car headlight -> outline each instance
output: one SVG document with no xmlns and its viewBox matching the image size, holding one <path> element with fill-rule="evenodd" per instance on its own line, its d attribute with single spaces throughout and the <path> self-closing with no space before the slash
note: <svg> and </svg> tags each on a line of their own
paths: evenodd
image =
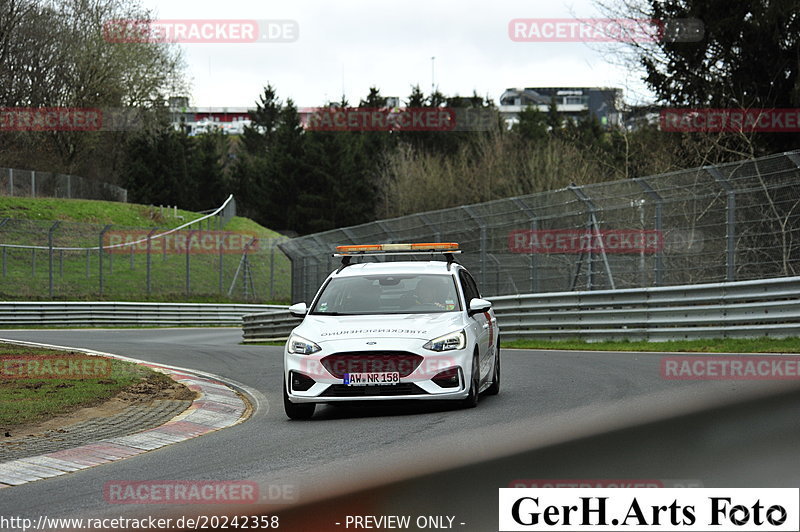
<svg viewBox="0 0 800 532">
<path fill-rule="evenodd" d="M 441 336 L 426 343 L 423 347 L 426 349 L 439 352 L 444 351 L 463 349 L 466 345 L 466 333 L 462 330 Z"/>
<path fill-rule="evenodd" d="M 321 347 L 315 343 L 297 335 L 293 335 L 289 338 L 288 345 L 288 352 L 295 354 L 309 355 L 317 352 L 321 350 Z"/>
</svg>

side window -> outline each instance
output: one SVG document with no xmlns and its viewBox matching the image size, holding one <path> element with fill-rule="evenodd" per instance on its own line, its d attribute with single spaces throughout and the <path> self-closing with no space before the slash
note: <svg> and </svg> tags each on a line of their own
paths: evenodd
<svg viewBox="0 0 800 532">
<path fill-rule="evenodd" d="M 479 297 L 478 291 L 475 282 L 469 273 L 464 270 L 459 270 L 459 276 L 463 288 L 465 299 L 465 307 L 468 307 L 471 299 Z"/>
<path fill-rule="evenodd" d="M 472 276 L 467 272 L 465 272 L 465 275 L 469 282 L 475 298 L 480 298 L 481 296 L 476 282 Z"/>
</svg>

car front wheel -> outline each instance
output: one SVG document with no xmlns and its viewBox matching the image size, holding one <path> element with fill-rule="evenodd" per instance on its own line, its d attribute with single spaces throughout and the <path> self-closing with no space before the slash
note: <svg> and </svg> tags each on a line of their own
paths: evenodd
<svg viewBox="0 0 800 532">
<path fill-rule="evenodd" d="M 316 404 L 312 403 L 298 403 L 300 404 L 293 403 L 289 400 L 285 380 L 283 386 L 283 398 L 285 413 L 290 419 L 297 420 L 306 420 L 311 418 L 314 413 Z"/>
<path fill-rule="evenodd" d="M 500 388 L 500 345 L 498 340 L 496 347 L 495 356 L 495 360 L 493 376 L 492 381 L 489 387 L 485 392 L 486 395 L 498 395 Z"/>
<path fill-rule="evenodd" d="M 473 408 L 477 406 L 479 397 L 480 378 L 478 360 L 478 351 L 476 349 L 473 355 L 472 363 L 471 380 L 469 394 L 461 403 L 463 408 Z"/>
</svg>

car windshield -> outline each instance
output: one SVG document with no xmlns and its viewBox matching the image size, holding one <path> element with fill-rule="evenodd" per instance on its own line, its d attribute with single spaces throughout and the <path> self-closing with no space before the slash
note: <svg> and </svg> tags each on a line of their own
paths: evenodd
<svg viewBox="0 0 800 532">
<path fill-rule="evenodd" d="M 457 294 L 454 278 L 449 275 L 412 275 L 382 275 L 334 278 L 327 284 L 310 313 L 320 315 L 373 314 L 439 313 L 462 310 Z"/>
</svg>

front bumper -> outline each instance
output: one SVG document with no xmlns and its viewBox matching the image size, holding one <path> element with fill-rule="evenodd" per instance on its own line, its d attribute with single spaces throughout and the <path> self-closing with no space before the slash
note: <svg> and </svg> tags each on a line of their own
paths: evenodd
<svg viewBox="0 0 800 532">
<path fill-rule="evenodd" d="M 468 349 L 440 352 L 430 351 L 422 347 L 426 341 L 403 339 L 378 339 L 375 346 L 367 346 L 365 339 L 329 341 L 321 344 L 322 350 L 312 355 L 301 355 L 284 352 L 284 377 L 289 400 L 294 403 L 326 403 L 360 401 L 435 400 L 457 400 L 466 398 L 469 393 L 470 372 L 472 365 L 472 352 Z M 402 370 L 399 384 L 361 386 L 345 385 L 342 377 L 325 367 L 323 359 L 332 355 L 347 353 L 355 353 L 367 355 L 388 352 L 403 353 L 423 357 L 416 369 L 404 376 Z M 458 373 L 458 385 L 454 387 L 442 387 L 432 379 L 447 369 L 455 369 Z M 306 390 L 293 389 L 291 376 L 293 372 L 313 379 L 313 384 Z"/>
</svg>

